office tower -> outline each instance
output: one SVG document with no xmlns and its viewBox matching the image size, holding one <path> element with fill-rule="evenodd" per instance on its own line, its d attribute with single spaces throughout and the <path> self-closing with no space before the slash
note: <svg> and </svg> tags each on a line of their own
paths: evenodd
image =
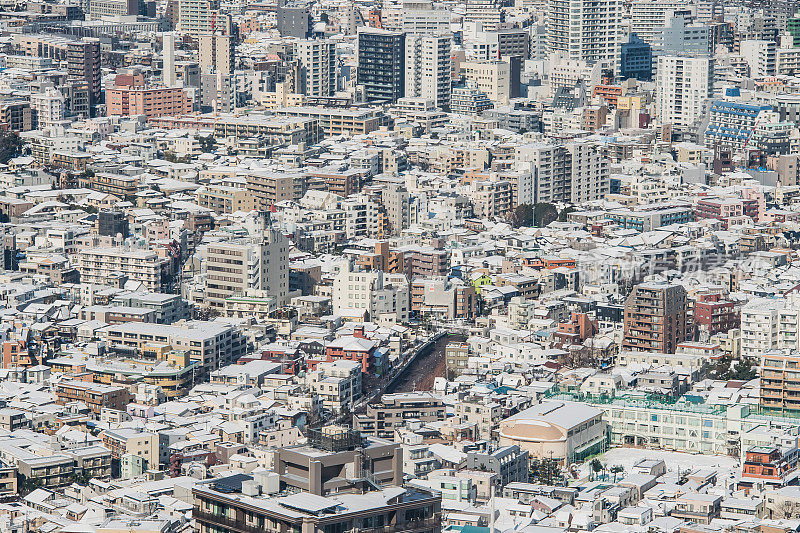
<svg viewBox="0 0 800 533">
<path fill-rule="evenodd" d="M 478 23 L 483 30 L 492 30 L 497 29 L 499 25 L 505 21 L 504 12 L 499 2 L 495 0 L 466 0 L 466 10 L 464 20 L 465 23 Z"/>
<path fill-rule="evenodd" d="M 714 60 L 706 57 L 696 58 L 673 56 L 663 56 L 658 58 L 656 80 L 656 115 L 662 124 L 671 124 L 680 129 L 691 128 L 702 116 L 703 106 L 713 93 L 713 82 Z"/>
<path fill-rule="evenodd" d="M 571 60 L 584 60 L 590 65 L 599 61 L 608 61 L 615 66 L 619 59 L 620 31 L 622 6 L 620 0 L 550 0 L 548 6 L 548 45 L 551 53 L 561 53 Z"/>
<path fill-rule="evenodd" d="M 214 73 L 231 74 L 235 67 L 235 42 L 232 36 L 218 33 L 216 34 L 203 34 L 199 35 L 198 40 L 199 53 L 198 53 L 200 69 L 202 74 Z"/>
<path fill-rule="evenodd" d="M 297 92 L 310 96 L 321 97 L 335 96 L 337 88 L 336 61 L 336 50 L 335 43 L 327 38 L 317 40 L 302 40 L 296 43 L 295 56 L 299 63 L 300 69 L 300 82 Z"/>
<path fill-rule="evenodd" d="M 624 336 L 621 350 L 640 351 L 662 353 L 675 353 L 677 345 L 690 337 L 690 329 L 687 314 L 686 292 L 682 285 L 656 281 L 643 283 L 636 286 L 626 300 L 624 314 Z"/>
<path fill-rule="evenodd" d="M 175 61 L 175 36 L 173 32 L 163 33 L 163 74 L 162 76 L 165 87 L 172 87 L 176 85 L 177 81 Z"/>
<path fill-rule="evenodd" d="M 635 0 L 631 6 L 631 32 L 635 34 L 646 43 L 653 45 L 661 33 L 663 28 L 667 26 L 670 19 L 678 14 L 690 12 L 687 0 Z"/>
<path fill-rule="evenodd" d="M 787 30 L 792 37 L 793 47 L 800 47 L 800 14 L 796 14 L 796 15 L 788 19 L 787 24 Z"/>
<path fill-rule="evenodd" d="M 449 108 L 452 81 L 451 46 L 451 35 L 447 33 L 438 35 L 412 34 L 406 36 L 406 60 L 405 97 L 421 97 L 433 101 L 436 106 L 442 108 Z"/>
<path fill-rule="evenodd" d="M 405 34 L 401 32 L 394 32 L 372 28 L 360 28 L 358 34 L 358 56 L 357 83 L 363 87 L 366 101 L 394 102 L 405 95 Z"/>
<path fill-rule="evenodd" d="M 620 75 L 622 79 L 627 79 L 631 78 L 643 81 L 649 81 L 652 77 L 652 51 L 650 45 L 645 42 L 635 34 L 631 34 L 628 42 L 622 44 L 621 49 L 621 58 Z"/>
<path fill-rule="evenodd" d="M 740 54 L 750 66 L 750 78 L 772 76 L 776 74 L 776 44 L 774 41 L 760 40 L 745 40 L 740 43 Z"/>
<path fill-rule="evenodd" d="M 473 54 L 476 59 L 490 60 L 494 60 L 507 57 L 519 57 L 523 60 L 530 58 L 530 45 L 531 35 L 529 29 L 525 28 L 508 28 L 492 31 L 487 31 L 478 33 L 477 38 L 472 40 Z"/>
</svg>

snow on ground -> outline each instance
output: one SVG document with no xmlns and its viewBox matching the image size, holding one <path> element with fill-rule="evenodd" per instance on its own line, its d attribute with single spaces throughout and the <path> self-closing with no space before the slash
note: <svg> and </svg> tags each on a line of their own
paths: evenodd
<svg viewBox="0 0 800 533">
<path fill-rule="evenodd" d="M 651 450 L 631 448 L 614 448 L 599 456 L 599 460 L 609 468 L 614 465 L 624 466 L 626 474 L 630 472 L 633 465 L 641 459 L 660 459 L 664 460 L 668 471 L 679 472 L 688 469 L 708 468 L 717 470 L 722 473 L 740 468 L 738 459 L 728 456 L 691 454 L 678 452 Z"/>
</svg>

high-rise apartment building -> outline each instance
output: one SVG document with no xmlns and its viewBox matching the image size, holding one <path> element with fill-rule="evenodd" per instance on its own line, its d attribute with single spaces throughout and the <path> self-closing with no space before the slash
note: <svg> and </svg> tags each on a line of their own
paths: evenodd
<svg viewBox="0 0 800 533">
<path fill-rule="evenodd" d="M 401 322 L 407 321 L 410 314 L 410 297 L 408 280 L 404 274 L 387 274 L 382 271 L 360 272 L 354 272 L 342 270 L 334 280 L 332 290 L 332 299 L 334 311 L 338 313 L 351 313 L 359 311 L 366 314 L 370 320 L 381 322 L 385 320 Z"/>
<path fill-rule="evenodd" d="M 421 97 L 434 102 L 437 107 L 444 108 L 449 108 L 452 80 L 451 44 L 452 38 L 450 32 L 437 35 L 427 34 L 410 34 L 406 36 L 406 49 L 405 66 L 406 70 L 405 85 L 405 97 Z"/>
<path fill-rule="evenodd" d="M 154 292 L 166 292 L 171 288 L 173 271 L 171 259 L 160 255 L 153 251 L 145 250 L 128 250 L 121 248 L 90 248 L 79 251 L 79 267 L 82 283 L 117 286 L 123 286 L 126 281 L 140 282 L 147 290 Z"/>
<path fill-rule="evenodd" d="M 59 90 L 53 87 L 48 87 L 44 92 L 36 93 L 32 93 L 30 97 L 30 105 L 35 123 L 38 124 L 38 128 L 45 128 L 53 125 L 65 119 L 65 98 Z"/>
<path fill-rule="evenodd" d="M 656 115 L 662 124 L 670 124 L 679 129 L 691 128 L 702 116 L 704 106 L 711 97 L 713 92 L 713 81 L 714 59 L 701 57 L 662 56 L 658 58 L 656 80 Z"/>
<path fill-rule="evenodd" d="M 761 40 L 745 40 L 740 42 L 740 54 L 748 64 L 750 68 L 750 77 L 754 78 L 772 76 L 776 74 L 776 45 L 775 41 Z"/>
<path fill-rule="evenodd" d="M 617 0 L 549 0 L 547 25 L 548 29 L 548 46 L 551 53 L 561 53 L 571 60 L 583 60 L 590 64 L 600 61 L 610 61 L 614 66 L 618 62 L 619 56 L 622 2 Z"/>
<path fill-rule="evenodd" d="M 359 85 L 363 87 L 366 101 L 381 102 L 394 102 L 405 95 L 405 34 L 401 32 L 394 32 L 372 28 L 359 28 L 358 35 L 358 59 L 357 80 Z"/>
<path fill-rule="evenodd" d="M 479 90 L 483 91 L 489 99 L 496 103 L 507 104 L 511 96 L 511 70 L 509 62 L 498 60 L 490 60 L 488 61 L 470 61 L 461 63 L 461 67 L 464 78 L 468 81 L 474 82 Z"/>
<path fill-rule="evenodd" d="M 589 141 L 579 140 L 564 144 L 532 143 L 518 147 L 515 156 L 515 162 L 519 170 L 530 170 L 533 182 L 531 186 L 531 200 L 523 202 L 520 198 L 519 203 L 558 202 L 576 203 L 600 199 L 610 192 L 610 172 L 608 159 L 604 156 L 602 147 Z M 521 186 L 517 185 L 518 197 L 523 198 Z"/>
<path fill-rule="evenodd" d="M 791 352 L 776 350 L 764 354 L 761 358 L 760 363 L 761 370 L 759 392 L 760 390 L 759 406 L 764 409 L 772 411 L 788 412 L 795 415 L 800 413 L 800 375 L 800 355 L 796 352 Z"/>
<path fill-rule="evenodd" d="M 668 25 L 668 21 L 677 14 L 688 12 L 688 4 L 687 0 L 636 0 L 631 5 L 631 33 L 635 33 L 640 39 L 649 44 L 653 45 L 661 34 L 663 28 Z"/>
<path fill-rule="evenodd" d="M 317 40 L 302 40 L 296 43 L 295 56 L 299 63 L 300 69 L 300 82 L 297 92 L 310 96 L 319 97 L 335 96 L 337 88 L 336 61 L 336 50 L 335 43 L 328 39 L 319 39 Z"/>
<path fill-rule="evenodd" d="M 278 306 L 283 305 L 288 292 L 288 240 L 278 231 L 268 227 L 264 232 L 264 237 L 254 236 L 249 238 L 209 244 L 206 253 L 206 288 L 205 301 L 213 308 L 224 308 L 226 298 L 245 295 L 250 291 L 265 291 L 267 296 L 276 298 Z"/>
<path fill-rule="evenodd" d="M 450 31 L 450 26 L 451 12 L 446 9 L 435 9 L 431 1 L 425 0 L 407 0 L 402 4 L 401 21 L 401 30 L 407 34 L 413 34 L 417 33 L 422 34 L 436 35 L 442 33 L 446 33 Z"/>
<path fill-rule="evenodd" d="M 565 145 L 571 161 L 570 203 L 578 204 L 603 198 L 606 194 L 610 193 L 610 176 L 609 161 L 598 144 L 583 140 L 576 140 Z"/>
<path fill-rule="evenodd" d="M 665 353 L 675 353 L 678 344 L 690 338 L 690 327 L 687 316 L 686 291 L 682 285 L 665 282 L 646 282 L 635 286 L 625 303 L 624 320 L 624 335 L 621 350 Z"/>
<path fill-rule="evenodd" d="M 216 73 L 220 73 L 226 75 L 230 75 L 235 68 L 235 39 L 231 36 L 220 33 L 208 34 L 202 34 L 198 36 L 198 49 L 199 65 L 201 70 L 201 74 Z"/>
<path fill-rule="evenodd" d="M 19 42 L 20 51 L 26 56 L 49 58 L 66 67 L 69 81 L 86 86 L 89 98 L 88 106 L 91 110 L 101 101 L 102 95 L 100 57 L 100 47 L 99 40 L 95 38 L 87 38 L 79 39 L 49 34 L 44 35 L 21 35 Z"/>
<path fill-rule="evenodd" d="M 247 174 L 246 179 L 246 185 L 248 192 L 254 196 L 260 209 L 266 209 L 279 202 L 288 201 L 297 201 L 304 195 L 307 189 L 307 179 L 302 173 L 293 173 L 262 171 L 254 171 Z"/>
<path fill-rule="evenodd" d="M 231 34 L 231 22 L 230 15 L 226 14 L 220 12 L 220 4 L 219 0 L 179 0 L 179 24 L 178 30 L 183 33 L 189 34 L 194 37 L 204 34 L 222 33 L 227 34 Z"/>
<path fill-rule="evenodd" d="M 800 298 L 794 294 L 790 294 L 783 298 L 755 298 L 743 306 L 741 313 L 741 353 L 743 357 L 751 357 L 758 358 L 773 350 L 782 350 L 788 352 L 795 352 L 800 351 Z"/>
</svg>

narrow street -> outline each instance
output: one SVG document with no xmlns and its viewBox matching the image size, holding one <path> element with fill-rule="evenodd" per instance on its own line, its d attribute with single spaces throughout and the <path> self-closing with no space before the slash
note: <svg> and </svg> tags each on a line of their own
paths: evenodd
<svg viewBox="0 0 800 533">
<path fill-rule="evenodd" d="M 466 336 L 454 334 L 449 334 L 442 337 L 435 342 L 432 348 L 425 353 L 420 354 L 413 363 L 409 365 L 393 384 L 386 388 L 385 393 L 417 391 L 428 391 L 432 389 L 435 377 L 444 377 L 446 372 L 445 348 L 448 343 L 455 342 L 462 342 L 466 340 Z"/>
</svg>

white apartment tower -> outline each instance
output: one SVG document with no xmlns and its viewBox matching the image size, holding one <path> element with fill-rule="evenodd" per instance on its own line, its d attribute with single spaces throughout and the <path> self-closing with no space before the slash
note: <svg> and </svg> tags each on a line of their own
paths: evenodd
<svg viewBox="0 0 800 533">
<path fill-rule="evenodd" d="M 800 350 L 800 297 L 796 294 L 789 294 L 783 298 L 757 298 L 750 301 L 741 309 L 741 356 L 760 358 L 768 351 L 775 350 L 783 350 L 790 353 L 794 353 Z"/>
<path fill-rule="evenodd" d="M 609 160 L 605 157 L 601 148 L 598 144 L 584 140 L 577 140 L 564 145 L 571 157 L 571 167 L 572 175 L 570 191 L 571 195 L 571 203 L 576 204 L 601 199 L 610 192 L 610 175 Z"/>
<path fill-rule="evenodd" d="M 760 40 L 743 40 L 740 44 L 740 54 L 748 64 L 750 68 L 750 77 L 754 78 L 759 77 L 774 76 L 776 73 L 776 44 L 774 41 Z"/>
<path fill-rule="evenodd" d="M 437 107 L 444 108 L 449 107 L 451 90 L 451 33 L 435 34 L 406 34 L 406 53 L 405 66 L 406 70 L 405 91 L 405 97 L 421 97 L 434 102 Z"/>
<path fill-rule="evenodd" d="M 655 44 L 663 29 L 677 13 L 689 11 L 688 2 L 684 0 L 636 0 L 631 5 L 631 33 L 634 33 L 648 44 Z"/>
<path fill-rule="evenodd" d="M 296 43 L 296 56 L 300 65 L 300 85 L 299 92 L 308 96 L 321 97 L 334 96 L 337 90 L 336 63 L 336 52 L 335 43 L 329 39 L 318 39 L 316 40 L 302 40 Z"/>
<path fill-rule="evenodd" d="M 32 93 L 30 97 L 30 106 L 37 119 L 38 128 L 42 129 L 53 125 L 65 119 L 65 98 L 59 90 L 53 87 L 49 87 L 42 93 Z"/>
<path fill-rule="evenodd" d="M 662 56 L 658 58 L 656 80 L 656 114 L 661 124 L 671 124 L 679 129 L 685 129 L 693 127 L 696 121 L 700 119 L 705 105 L 712 96 L 713 88 L 713 80 L 714 60 L 710 58 L 696 57 Z"/>
<path fill-rule="evenodd" d="M 615 66 L 619 59 L 622 4 L 621 0 L 549 0 L 547 26 L 549 50 L 570 60 L 583 60 L 590 64 L 600 61 L 608 61 Z"/>
<path fill-rule="evenodd" d="M 187 33 L 195 37 L 202 34 L 215 33 L 223 33 L 229 35 L 231 32 L 231 20 L 230 15 L 221 13 L 219 0 L 179 0 L 179 17 L 178 30 L 183 33 Z"/>
</svg>

